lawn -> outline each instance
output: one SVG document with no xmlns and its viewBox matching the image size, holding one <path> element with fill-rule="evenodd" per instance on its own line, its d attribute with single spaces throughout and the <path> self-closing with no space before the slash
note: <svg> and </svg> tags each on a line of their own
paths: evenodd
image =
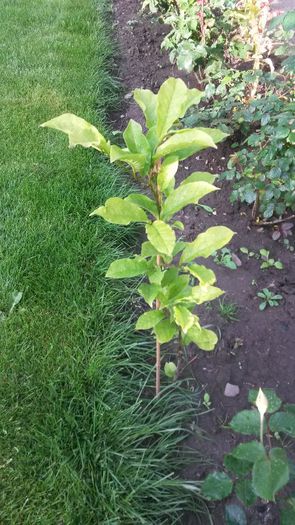
<svg viewBox="0 0 295 525">
<path fill-rule="evenodd" d="M 183 413 L 184 397 L 178 387 L 164 389 L 162 397 L 156 401 L 140 400 L 140 392 L 153 371 L 147 358 L 152 350 L 149 340 L 134 337 L 129 285 L 105 280 L 104 274 L 111 261 L 133 247 L 137 232 L 89 218 L 89 213 L 110 196 L 126 193 L 128 185 L 121 172 L 110 167 L 97 153 L 79 148 L 68 150 L 65 138 L 38 127 L 41 123 L 65 111 L 71 111 L 87 119 L 106 131 L 106 112 L 117 103 L 118 87 L 108 71 L 113 52 L 109 35 L 101 13 L 108 14 L 104 2 L 69 0 L 2 0 L 0 34 L 3 48 L 0 57 L 2 118 L 0 186 L 1 190 L 0 269 L 1 326 L 0 337 L 1 489 L 0 524 L 133 524 L 175 523 L 181 510 L 192 506 L 191 494 L 171 475 L 178 465 L 177 446 L 183 435 L 179 431 L 183 419 L 192 416 L 193 408 L 187 393 L 187 411 Z M 20 303 L 12 308 L 13 298 L 19 291 L 23 294 Z"/>
</svg>

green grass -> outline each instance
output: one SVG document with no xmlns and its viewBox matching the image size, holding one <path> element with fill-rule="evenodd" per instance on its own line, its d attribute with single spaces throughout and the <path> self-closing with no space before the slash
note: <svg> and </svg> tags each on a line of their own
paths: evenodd
<svg viewBox="0 0 295 525">
<path fill-rule="evenodd" d="M 39 128 L 39 124 L 65 111 L 71 111 L 105 129 L 106 113 L 117 101 L 117 86 L 108 71 L 113 49 L 99 10 L 108 4 L 89 0 L 2 0 L 0 33 L 1 113 L 2 133 L 0 137 L 1 158 L 0 173 L 1 207 L 0 242 L 0 441 L 0 523 L 29 525 L 150 524 L 177 523 L 183 509 L 197 509 L 198 497 L 175 479 L 174 472 L 185 460 L 176 452 L 183 437 L 182 423 L 195 417 L 194 400 L 177 385 L 167 388 L 159 400 L 151 400 L 141 394 L 143 389 L 153 384 L 152 344 L 134 335 L 130 304 L 131 284 L 106 281 L 104 274 L 111 261 L 134 249 L 134 230 L 115 226 L 88 217 L 90 212 L 112 195 L 126 194 L 128 186 L 121 173 L 108 165 L 97 153 L 79 148 L 68 151 L 65 137 Z M 8 315 L 14 292 L 24 292 L 20 304 Z"/>
</svg>

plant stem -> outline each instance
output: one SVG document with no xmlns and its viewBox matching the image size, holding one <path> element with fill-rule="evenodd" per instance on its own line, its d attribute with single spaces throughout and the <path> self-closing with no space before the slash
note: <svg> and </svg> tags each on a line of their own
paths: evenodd
<svg viewBox="0 0 295 525">
<path fill-rule="evenodd" d="M 160 393 L 160 382 L 161 362 L 161 346 L 159 341 L 157 337 L 156 340 L 156 397 L 158 397 Z M 157 255 L 157 264 L 160 268 L 161 263 L 161 259 L 160 255 Z M 158 299 L 156 301 L 156 310 L 159 310 L 160 306 L 160 303 Z"/>
</svg>

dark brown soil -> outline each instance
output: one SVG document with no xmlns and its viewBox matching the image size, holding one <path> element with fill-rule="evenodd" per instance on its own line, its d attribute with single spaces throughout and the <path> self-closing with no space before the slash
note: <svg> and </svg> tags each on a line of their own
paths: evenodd
<svg viewBox="0 0 295 525">
<path fill-rule="evenodd" d="M 199 384 L 210 394 L 213 410 L 200 419 L 200 424 L 212 438 L 201 445 L 192 437 L 188 445 L 200 450 L 218 467 L 222 464 L 222 456 L 236 443 L 236 436 L 223 427 L 238 410 L 248 407 L 247 394 L 250 387 L 272 387 L 285 402 L 295 402 L 294 382 L 295 372 L 295 255 L 286 250 L 280 242 L 271 240 L 271 230 L 249 227 L 250 212 L 246 207 L 229 204 L 230 189 L 227 184 L 218 184 L 222 191 L 218 191 L 205 202 L 216 210 L 216 215 L 210 215 L 194 207 L 189 207 L 182 212 L 181 217 L 186 227 L 185 235 L 189 241 L 210 226 L 223 224 L 233 229 L 236 233 L 230 247 L 240 257 L 242 264 L 236 271 L 207 261 L 217 274 L 218 284 L 226 293 L 224 301 L 235 303 L 237 307 L 237 320 L 231 322 L 224 320 L 220 313 L 218 302 L 209 310 L 204 308 L 201 315 L 204 324 L 213 324 L 220 334 L 219 344 L 213 353 L 200 352 L 193 348 L 189 349 L 191 359 L 199 352 L 193 366 L 193 373 Z M 182 74 L 171 64 L 166 53 L 161 51 L 160 46 L 168 27 L 158 23 L 151 17 L 140 13 L 141 0 L 114 0 L 115 33 L 118 38 L 120 52 L 119 63 L 119 76 L 125 90 L 125 101 L 120 113 L 112 116 L 113 128 L 123 130 L 130 118 L 142 121 L 141 111 L 131 97 L 132 89 L 143 87 L 157 91 L 162 82 L 170 76 L 182 77 L 191 88 L 196 85 L 195 77 Z M 179 180 L 192 171 L 203 170 L 219 173 L 225 168 L 230 151 L 230 144 L 219 145 L 218 151 L 210 150 L 189 160 L 180 171 Z M 240 254 L 239 250 L 243 245 L 257 253 L 261 247 L 269 249 L 273 258 L 283 261 L 284 270 L 261 270 L 259 261 Z M 283 295 L 282 304 L 276 308 L 268 308 L 263 313 L 259 311 L 259 299 L 256 294 L 264 287 Z M 260 514 L 257 509 L 250 513 L 250 523 L 275 525 L 279 523 L 273 508 L 266 507 Z M 240 386 L 240 394 L 234 398 L 225 397 L 224 390 L 227 382 Z M 204 473 L 197 464 L 192 466 L 186 474 L 192 479 L 201 479 Z M 215 525 L 222 525 L 223 521 L 218 505 L 211 515 Z M 187 516 L 185 524 L 195 524 L 194 518 Z"/>
</svg>

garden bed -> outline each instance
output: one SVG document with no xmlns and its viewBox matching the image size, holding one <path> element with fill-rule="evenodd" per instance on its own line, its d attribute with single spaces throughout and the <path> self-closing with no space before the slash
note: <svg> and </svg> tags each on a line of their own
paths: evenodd
<svg viewBox="0 0 295 525">
<path fill-rule="evenodd" d="M 222 190 L 205 199 L 204 203 L 216 210 L 216 214 L 210 215 L 203 210 L 192 206 L 182 211 L 180 218 L 185 224 L 186 237 L 190 240 L 210 226 L 222 224 L 228 226 L 236 232 L 230 246 L 232 253 L 240 259 L 241 265 L 234 270 L 212 262 L 212 267 L 216 273 L 220 287 L 226 291 L 224 304 L 236 304 L 234 320 L 224 319 L 224 308 L 217 303 L 212 309 L 204 308 L 201 315 L 204 322 L 215 326 L 221 335 L 215 353 L 201 353 L 191 346 L 188 357 L 193 360 L 192 373 L 199 384 L 210 394 L 212 411 L 202 418 L 201 426 L 210 432 L 212 440 L 201 444 L 204 453 L 213 460 L 215 465 L 221 465 L 223 456 L 235 442 L 235 435 L 224 428 L 236 411 L 248 407 L 247 396 L 249 388 L 258 386 L 275 388 L 278 395 L 286 402 L 294 402 L 295 356 L 294 352 L 295 330 L 295 255 L 284 247 L 281 241 L 272 241 L 272 228 L 261 229 L 251 225 L 251 213 L 246 206 L 229 204 L 229 183 L 216 183 Z M 137 0 L 114 0 L 115 25 L 120 47 L 119 75 L 125 89 L 125 102 L 120 113 L 113 115 L 113 128 L 123 130 L 130 118 L 141 121 L 141 112 L 131 98 L 131 91 L 139 86 L 157 91 L 162 82 L 170 76 L 182 77 L 189 87 L 197 87 L 194 75 L 185 75 L 171 65 L 167 54 L 159 49 L 167 28 L 149 16 L 140 14 L 141 1 Z M 218 150 L 210 150 L 183 164 L 182 175 L 195 171 L 209 171 L 220 174 L 226 167 L 231 149 L 231 141 L 219 145 Z M 283 269 L 260 269 L 262 261 L 239 252 L 242 246 L 257 254 L 263 248 L 269 250 L 272 257 L 283 262 Z M 266 288 L 282 296 L 281 305 L 260 311 L 258 292 Z M 256 513 L 254 517 L 261 523 L 277 524 L 276 517 L 265 508 L 262 514 Z M 238 385 L 240 392 L 236 397 L 225 397 L 224 392 L 227 383 Z M 191 478 L 198 479 L 205 473 L 193 465 L 186 474 Z M 191 438 L 188 445 L 200 450 L 199 441 Z M 216 523 L 221 523 L 217 508 Z M 186 523 L 194 523 L 193 519 L 188 517 Z"/>
</svg>

